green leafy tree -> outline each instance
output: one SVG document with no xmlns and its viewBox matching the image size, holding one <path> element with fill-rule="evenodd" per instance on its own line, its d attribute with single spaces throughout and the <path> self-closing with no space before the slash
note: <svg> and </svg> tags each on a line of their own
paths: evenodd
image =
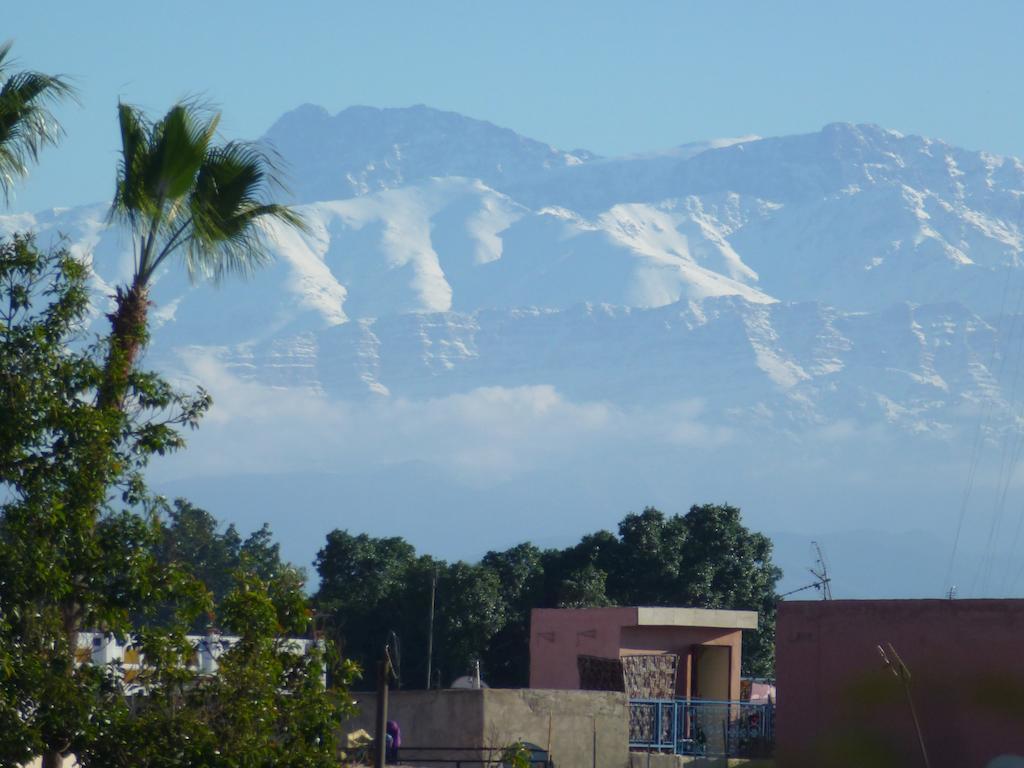
<svg viewBox="0 0 1024 768">
<path fill-rule="evenodd" d="M 428 556 L 418 555 L 405 568 L 400 587 L 387 602 L 380 606 L 380 630 L 370 651 L 374 660 L 379 659 L 382 646 L 392 630 L 398 635 L 400 642 L 400 653 L 397 685 L 418 688 L 426 684 L 427 666 L 427 649 L 429 642 L 429 617 L 432 586 L 435 593 L 435 603 L 439 605 L 443 598 L 440 592 L 443 573 L 448 567 L 446 563 Z M 433 661 L 431 672 L 435 684 L 441 677 L 445 683 L 451 678 L 441 676 L 447 671 L 442 669 L 443 663 L 438 654 L 444 640 L 443 627 L 439 616 L 435 616 Z"/>
<path fill-rule="evenodd" d="M 26 752 L 44 755 L 44 766 L 58 765 L 61 755 L 75 748 L 95 710 L 102 680 L 96 669 L 75 664 L 78 629 L 88 626 L 123 635 L 131 629 L 129 617 L 174 595 L 194 609 L 204 598 L 174 569 L 160 569 L 153 555 L 155 528 L 141 474 L 150 457 L 182 446 L 181 427 L 193 427 L 209 403 L 207 398 L 182 396 L 155 375 L 134 370 L 127 380 L 126 407 L 118 412 L 96 406 L 96 393 L 103 376 L 100 351 L 87 345 L 79 334 L 88 310 L 87 269 L 65 251 L 41 252 L 30 237 L 17 236 L 0 244 L 0 499 L 0 643 L 9 662 L 0 671 L 0 699 L 5 727 L 0 730 L 0 759 L 22 762 Z"/>
<path fill-rule="evenodd" d="M 234 524 L 229 524 L 222 534 L 219 521 L 210 513 L 184 499 L 175 499 L 173 503 L 165 508 L 159 518 L 158 540 L 155 549 L 156 559 L 161 565 L 178 567 L 203 584 L 211 594 L 213 611 L 215 615 L 234 582 L 236 571 L 242 567 L 269 582 L 296 569 L 280 560 L 280 544 L 274 541 L 269 526 L 265 524 L 243 540 Z M 214 616 L 203 616 L 191 627 L 195 631 L 205 631 Z M 162 615 L 169 621 L 171 611 L 169 606 Z"/>
<path fill-rule="evenodd" d="M 772 542 L 766 535 L 748 530 L 742 523 L 740 508 L 727 504 L 707 504 L 692 507 L 683 519 L 687 533 L 678 580 L 681 594 L 688 604 L 700 607 L 754 610 L 758 612 L 758 630 L 754 633 L 743 633 L 743 670 L 745 674 L 764 676 L 773 674 L 776 607 L 776 586 L 783 573 L 771 560 Z"/>
<path fill-rule="evenodd" d="M 107 684 L 108 698 L 102 717 L 90 722 L 90 731 L 77 755 L 82 766 L 113 767 L 201 766 L 205 768 L 235 768 L 239 766 L 274 766 L 278 768 L 332 766 L 337 764 L 336 724 L 353 712 L 350 697 L 330 694 L 323 683 L 326 655 L 322 648 L 301 649 L 290 638 L 306 631 L 309 620 L 308 606 L 297 572 L 284 572 L 269 582 L 242 568 L 234 574 L 234 584 L 224 599 L 220 619 L 226 629 L 236 635 L 238 641 L 219 656 L 217 673 L 199 679 L 187 665 L 193 648 L 183 637 L 159 632 L 142 638 L 142 671 L 134 684 L 146 685 L 147 696 L 131 698 L 118 678 Z M 335 669 L 333 678 L 344 687 L 350 683 L 356 668 L 351 664 Z"/>
<path fill-rule="evenodd" d="M 49 110 L 53 104 L 73 97 L 74 91 L 65 78 L 32 71 L 11 72 L 11 42 L 0 44 L 0 78 L 4 82 L 0 88 L 0 188 L 6 201 L 16 180 L 27 175 L 30 164 L 35 162 L 43 146 L 56 144 L 62 135 L 62 128 Z"/>
<path fill-rule="evenodd" d="M 170 540 L 158 505 L 147 494 L 140 475 L 150 457 L 182 446 L 181 428 L 195 425 L 209 400 L 180 395 L 154 375 L 133 369 L 123 410 L 99 406 L 97 392 L 103 378 L 103 348 L 90 346 L 78 335 L 88 308 L 85 267 L 64 252 L 41 253 L 29 237 L 0 243 L 0 439 L 0 544 L 0 764 L 22 764 L 41 754 L 45 766 L 56 766 L 72 752 L 84 766 L 320 766 L 335 762 L 334 727 L 351 705 L 345 691 L 356 668 L 338 661 L 328 645 L 301 653 L 288 638 L 309 631 L 312 616 L 300 572 L 276 561 L 277 548 L 265 528 L 239 544 L 236 533 L 219 540 L 214 518 L 182 501 L 173 508 Z M 194 652 L 185 632 L 213 608 L 213 593 L 201 579 L 217 584 L 227 561 L 236 563 L 215 619 L 242 639 L 220 658 L 220 674 L 203 679 L 188 664 Z M 116 670 L 81 663 L 90 653 L 76 654 L 79 628 L 99 630 L 133 642 L 142 655 L 142 671 L 130 681 Z M 336 690 L 324 689 L 325 663 Z"/>
<path fill-rule="evenodd" d="M 429 557 L 418 557 L 413 547 L 401 537 L 378 538 L 333 530 L 315 560 L 321 583 L 315 599 L 318 610 L 331 616 L 333 629 L 345 656 L 367 669 L 381 659 L 391 631 L 398 635 L 401 647 L 400 684 L 419 686 L 426 683 L 428 634 L 431 586 L 435 586 L 435 611 L 432 667 L 445 683 L 466 673 L 474 660 L 485 660 L 489 644 L 506 622 L 506 606 L 502 596 L 500 579 L 491 568 L 463 563 L 448 564 Z"/>
<path fill-rule="evenodd" d="M 647 507 L 641 514 L 628 514 L 618 525 L 620 545 L 616 566 L 613 570 L 612 597 L 616 603 L 628 605 L 678 603 L 683 596 L 680 592 L 680 574 L 684 554 L 687 550 L 688 531 L 685 518 L 678 516 L 667 517 L 655 508 Z"/>
<path fill-rule="evenodd" d="M 740 509 L 730 504 L 693 505 L 686 514 L 668 517 L 654 508 L 647 508 L 640 514 L 628 514 L 619 525 L 619 547 L 606 584 L 607 595 L 614 604 L 677 605 L 710 608 L 753 610 L 758 611 L 758 630 L 743 634 L 743 670 L 745 674 L 770 675 L 773 669 L 776 587 L 781 571 L 771 561 L 772 543 L 765 535 L 748 530 L 743 524 Z"/>
<path fill-rule="evenodd" d="M 364 669 L 372 669 L 381 660 L 392 631 L 400 638 L 400 658 L 394 659 L 399 685 L 421 685 L 425 682 L 430 592 L 432 583 L 447 566 L 442 562 L 417 555 L 414 547 L 400 537 L 373 538 L 365 534 L 354 535 L 342 530 L 334 530 L 328 534 L 326 542 L 316 558 L 316 567 L 320 576 L 320 587 L 314 599 L 319 611 L 329 617 L 329 628 L 344 655 Z M 373 679 L 363 680 L 365 685 L 373 686 Z M 435 646 L 439 638 L 435 632 Z"/>
<path fill-rule="evenodd" d="M 501 600 L 505 608 L 503 626 L 493 635 L 484 653 L 484 663 L 489 684 L 500 687 L 512 687 L 525 684 L 529 675 L 529 661 L 530 613 L 532 608 L 541 604 L 544 586 L 543 552 L 531 543 L 523 543 L 501 552 L 489 551 L 481 561 L 481 565 L 495 574 L 498 580 Z"/>
<path fill-rule="evenodd" d="M 435 628 L 435 665 L 444 679 L 450 680 L 469 673 L 472 662 L 482 659 L 489 644 L 505 623 L 505 606 L 502 600 L 499 580 L 494 572 L 481 566 L 458 562 L 442 570 L 437 585 Z M 484 676 L 489 670 L 483 668 Z"/>
<path fill-rule="evenodd" d="M 295 570 L 293 566 L 283 562 L 280 553 L 280 544 L 274 540 L 269 524 L 264 523 L 260 528 L 250 534 L 242 543 L 239 549 L 239 559 L 249 569 L 264 580 L 272 580 L 290 570 Z"/>
<path fill-rule="evenodd" d="M 543 554 L 544 580 L 544 599 L 537 607 L 597 607 L 611 605 L 611 600 L 606 592 L 609 575 L 617 569 L 622 547 L 616 536 L 610 532 L 602 530 L 582 537 L 577 545 L 561 550 L 549 550 Z"/>
<path fill-rule="evenodd" d="M 299 654 L 281 633 L 307 627 L 310 617 L 299 572 L 280 566 L 277 548 L 265 527 L 244 542 L 200 553 L 200 567 L 190 569 L 157 553 L 167 542 L 141 474 L 150 457 L 182 447 L 181 427 L 194 427 L 210 402 L 205 393 L 186 397 L 135 364 L 147 337 L 148 290 L 157 269 L 174 253 L 183 253 L 189 274 L 219 279 L 230 272 L 247 272 L 266 259 L 262 221 L 301 225 L 293 211 L 264 199 L 277 180 L 269 157 L 251 144 L 213 142 L 217 117 L 182 103 L 154 124 L 126 104 L 119 109 L 124 152 L 111 216 L 128 224 L 134 237 L 136 269 L 129 284 L 118 288 L 111 335 L 100 348 L 79 337 L 87 312 L 86 268 L 63 251 L 42 254 L 29 236 L 0 242 L 0 645 L 0 764 L 17 764 L 41 753 L 44 768 L 56 768 L 66 754 L 75 753 L 83 765 L 326 765 L 334 762 L 333 727 L 350 699 L 324 695 L 321 649 Z M 23 72 L 6 78 L 0 96 L 0 182 L 6 195 L 14 178 L 60 133 L 46 106 L 71 91 L 62 79 Z M 223 597 L 223 620 L 242 637 L 223 659 L 222 672 L 210 683 L 196 680 L 187 663 L 193 652 L 183 632 L 211 605 L 211 594 L 195 574 L 212 577 L 234 553 L 241 562 L 234 588 Z M 79 663 L 78 634 L 84 626 L 134 640 L 144 659 L 142 673 L 131 682 L 147 695 L 131 695 L 118 671 Z M 179 547 L 210 530 L 202 516 L 179 506 Z M 345 686 L 356 668 L 340 664 L 332 677 Z M 5 74 L 9 46 L 0 47 L 0 74 Z"/>
<path fill-rule="evenodd" d="M 156 547 L 156 559 L 163 564 L 178 564 L 199 581 L 210 591 L 215 606 L 221 603 L 233 584 L 234 571 L 238 568 L 241 538 L 233 525 L 229 526 L 224 534 L 218 533 L 219 523 L 213 515 L 183 499 L 176 499 L 167 511 L 159 532 Z"/>
<path fill-rule="evenodd" d="M 318 553 L 315 564 L 320 577 L 320 586 L 315 599 L 319 610 L 331 616 L 331 631 L 344 655 L 371 670 L 382 655 L 389 631 L 394 630 L 405 637 L 397 623 L 408 615 L 399 609 L 406 601 L 404 596 L 410 587 L 409 579 L 410 569 L 416 561 L 415 549 L 401 538 L 374 538 L 364 534 L 354 536 L 343 530 L 334 530 L 328 534 L 325 546 Z"/>
<path fill-rule="evenodd" d="M 354 536 L 345 531 L 336 529 L 328 534 L 325 546 L 319 551 L 315 562 L 320 576 L 319 603 L 325 607 L 335 607 L 346 611 L 363 612 L 392 598 L 402 586 L 406 573 L 416 558 L 415 548 L 400 537 L 376 538 L 363 534 Z"/>
<path fill-rule="evenodd" d="M 559 589 L 556 607 L 563 608 L 588 608 L 609 606 L 614 604 L 607 594 L 607 573 L 590 562 L 580 568 L 569 573 L 562 580 Z"/>
</svg>

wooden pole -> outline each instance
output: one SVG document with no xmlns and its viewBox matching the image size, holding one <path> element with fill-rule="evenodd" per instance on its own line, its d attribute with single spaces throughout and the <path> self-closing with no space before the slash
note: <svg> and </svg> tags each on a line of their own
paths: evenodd
<svg viewBox="0 0 1024 768">
<path fill-rule="evenodd" d="M 386 763 L 386 730 L 388 707 L 388 685 L 389 665 L 387 661 L 378 661 L 378 680 L 376 724 L 376 741 L 375 768 L 384 768 Z"/>
<path fill-rule="evenodd" d="M 432 665 L 432 654 L 434 627 L 435 599 L 437 579 L 437 569 L 435 568 L 432 579 L 431 590 L 429 618 L 427 660 L 426 689 L 431 689 Z"/>
<path fill-rule="evenodd" d="M 909 680 L 903 682 L 912 717 L 923 761 L 926 768 L 930 768 L 930 763 L 921 727 L 911 693 L 909 685 Z"/>
</svg>

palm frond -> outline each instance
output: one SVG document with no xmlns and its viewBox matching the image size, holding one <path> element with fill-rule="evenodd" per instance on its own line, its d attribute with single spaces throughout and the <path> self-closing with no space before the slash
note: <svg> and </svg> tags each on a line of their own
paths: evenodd
<svg viewBox="0 0 1024 768">
<path fill-rule="evenodd" d="M 220 146 L 213 145 L 219 116 L 194 102 L 176 103 L 159 121 L 149 123 L 134 106 L 118 106 L 122 137 L 122 154 L 111 217 L 122 219 L 131 226 L 138 246 L 137 280 L 147 284 L 163 261 L 181 249 L 190 279 L 206 278 L 218 281 L 230 274 L 247 275 L 270 260 L 265 240 L 272 232 L 265 224 L 275 221 L 305 230 L 305 223 L 290 207 L 270 202 L 274 192 L 283 189 L 275 154 L 265 147 L 245 142 L 229 142 Z"/>
<path fill-rule="evenodd" d="M 39 153 L 44 146 L 56 144 L 64 133 L 49 107 L 58 102 L 75 96 L 75 90 L 65 78 L 31 71 L 23 71 L 7 76 L 0 88 L 0 184 L 5 200 L 9 199 L 10 190 L 17 179 L 27 175 L 30 165 L 37 161 Z M 11 48 L 11 42 L 0 44 L 0 78 L 5 74 L 10 65 L 8 58 Z"/>
<path fill-rule="evenodd" d="M 180 103 L 173 106 L 164 118 L 156 124 L 152 136 L 150 161 L 147 168 L 147 193 L 156 200 L 165 200 L 172 203 L 188 194 L 204 161 L 219 120 L 217 115 L 206 120 L 192 104 Z"/>
<path fill-rule="evenodd" d="M 124 104 L 119 105 L 122 150 L 113 205 L 110 212 L 111 219 L 120 219 L 131 227 L 137 243 L 137 271 L 143 282 L 148 281 L 169 247 L 173 247 L 185 224 L 181 220 L 181 214 L 188 215 L 188 199 L 215 134 L 220 115 L 194 102 L 184 101 L 175 104 L 159 121 L 151 122 L 137 108 Z"/>
<path fill-rule="evenodd" d="M 216 282 L 231 274 L 247 275 L 269 260 L 265 240 L 269 233 L 264 224 L 275 221 L 304 230 L 305 224 L 300 216 L 288 206 L 265 202 L 272 190 L 282 186 L 273 157 L 259 145 L 243 142 L 231 142 L 210 152 L 199 173 L 190 203 L 192 224 L 185 256 L 186 267 L 192 279 L 199 277 L 212 279 Z"/>
<path fill-rule="evenodd" d="M 140 216 L 151 214 L 149 203 L 144 184 L 146 159 L 149 149 L 149 136 L 152 131 L 152 126 L 137 108 L 127 104 L 118 103 L 118 118 L 122 142 L 122 153 L 118 168 L 114 200 L 110 214 L 111 219 L 122 219 L 134 227 Z"/>
<path fill-rule="evenodd" d="M 231 275 L 247 277 L 272 260 L 267 247 L 267 240 L 273 238 L 273 231 L 268 225 L 276 221 L 301 230 L 306 230 L 306 223 L 299 214 L 289 207 L 279 204 L 252 205 L 235 213 L 225 227 L 214 237 L 202 237 L 193 232 L 185 251 L 185 265 L 191 280 L 202 278 L 218 283 Z"/>
<path fill-rule="evenodd" d="M 13 45 L 13 41 L 7 40 L 0 44 L 0 77 L 2 77 L 9 66 L 7 59 L 8 55 L 9 55 Z"/>
</svg>

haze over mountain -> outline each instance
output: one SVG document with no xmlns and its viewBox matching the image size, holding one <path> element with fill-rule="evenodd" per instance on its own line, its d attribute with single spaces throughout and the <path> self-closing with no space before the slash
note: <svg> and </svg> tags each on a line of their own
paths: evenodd
<svg viewBox="0 0 1024 768">
<path fill-rule="evenodd" d="M 625 158 L 600 158 L 583 150 L 561 151 L 488 123 L 420 106 L 406 109 L 349 108 L 334 116 L 308 104 L 284 116 L 266 133 L 291 170 L 291 193 L 311 227 L 309 233 L 276 231 L 274 264 L 246 284 L 191 287 L 177 268 L 160 277 L 156 289 L 157 321 L 148 362 L 211 389 L 218 403 L 186 453 L 162 463 L 153 476 L 167 488 L 238 522 L 271 520 L 289 555 L 307 563 L 331 526 L 401 535 L 442 556 L 468 557 L 524 539 L 561 544 L 652 503 L 671 513 L 703 500 L 739 503 L 752 526 L 778 533 L 788 589 L 804 583 L 799 541 L 832 539 L 848 571 L 836 594 L 940 594 L 960 511 L 964 509 L 963 555 L 954 562 L 954 578 L 977 595 L 1021 592 L 1013 554 L 1024 546 L 1016 469 L 1019 454 L 1024 164 L 866 125 L 833 124 L 811 135 L 714 141 Z M 33 228 L 45 239 L 61 232 L 96 272 L 97 314 L 130 264 L 124 235 L 106 228 L 104 203 L 75 209 L 0 217 L 2 231 Z M 886 540 L 884 534 L 910 530 L 925 532 Z"/>
</svg>

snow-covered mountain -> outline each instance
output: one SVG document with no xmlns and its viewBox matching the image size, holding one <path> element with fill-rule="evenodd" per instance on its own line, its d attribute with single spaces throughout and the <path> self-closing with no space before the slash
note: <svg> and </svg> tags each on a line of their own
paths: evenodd
<svg viewBox="0 0 1024 768">
<path fill-rule="evenodd" d="M 475 178 L 494 188 L 537 178 L 554 169 L 580 164 L 595 157 L 582 149 L 566 153 L 493 124 L 422 106 L 399 109 L 381 109 L 353 106 L 332 117 L 324 108 L 306 104 L 280 118 L 264 136 L 285 158 L 292 173 L 291 191 L 300 203 L 341 199 L 392 189 L 437 177 L 456 176 Z"/>
<path fill-rule="evenodd" d="M 194 287 L 174 268 L 158 279 L 151 362 L 175 373 L 252 397 L 250 410 L 210 419 L 249 419 L 276 399 L 303 398 L 282 444 L 299 446 L 287 461 L 269 449 L 258 459 L 216 465 L 220 473 L 352 469 L 347 442 L 333 464 L 306 431 L 329 421 L 350 442 L 423 416 L 445 402 L 447 417 L 432 415 L 407 443 L 424 442 L 422 450 L 366 452 L 374 472 L 393 461 L 423 461 L 478 488 L 508 473 L 469 472 L 460 452 L 432 454 L 430 436 L 456 443 L 461 428 L 475 456 L 498 450 L 476 426 L 529 399 L 527 426 L 493 435 L 513 446 L 500 453 L 517 471 L 569 471 L 587 484 L 584 456 L 599 443 L 603 466 L 634 466 L 634 477 L 655 477 L 631 464 L 641 442 L 663 446 L 652 468 L 690 462 L 703 468 L 679 483 L 640 485 L 701 493 L 736 488 L 730 497 L 789 514 L 776 528 L 822 523 L 818 506 L 785 495 L 782 476 L 763 482 L 731 462 L 740 455 L 753 461 L 771 445 L 773 472 L 802 474 L 823 443 L 844 445 L 834 464 L 816 478 L 864 475 L 849 508 L 879 506 L 880 484 L 870 479 L 866 453 L 905 458 L 899 475 L 919 481 L 926 456 L 943 466 L 933 492 L 959 495 L 977 429 L 995 446 L 1016 422 L 1022 338 L 1024 163 L 866 125 L 835 124 L 809 135 L 715 141 L 620 159 L 562 151 L 491 124 L 423 107 L 396 109 L 349 108 L 334 116 L 308 105 L 282 117 L 266 134 L 291 169 L 291 188 L 310 232 L 272 231 L 275 263 L 246 284 Z M 43 239 L 61 233 L 95 267 L 98 310 L 129 267 L 125 236 L 106 227 L 104 204 L 73 209 L 0 217 L 0 231 L 35 228 Z M 550 444 L 562 452 L 526 470 L 517 451 L 544 454 Z M 576 530 L 594 526 L 592 506 L 567 510 Z M 496 525 L 484 546 L 508 544 L 509 526 Z M 559 413 L 572 423 L 559 443 L 549 431 Z M 596 513 L 606 526 L 625 510 L 617 507 Z M 910 510 L 908 525 L 925 525 L 923 510 Z M 304 420 L 320 407 L 337 419 Z M 873 509 L 874 521 L 892 520 L 890 509 Z M 717 471 L 732 482 L 702 486 Z M 178 474 L 211 472 L 198 462 Z M 707 446 L 714 445 L 720 462 L 708 464 Z M 914 499 L 910 486 L 892 498 Z M 633 434 L 618 447 L 611 435 Z"/>
</svg>

